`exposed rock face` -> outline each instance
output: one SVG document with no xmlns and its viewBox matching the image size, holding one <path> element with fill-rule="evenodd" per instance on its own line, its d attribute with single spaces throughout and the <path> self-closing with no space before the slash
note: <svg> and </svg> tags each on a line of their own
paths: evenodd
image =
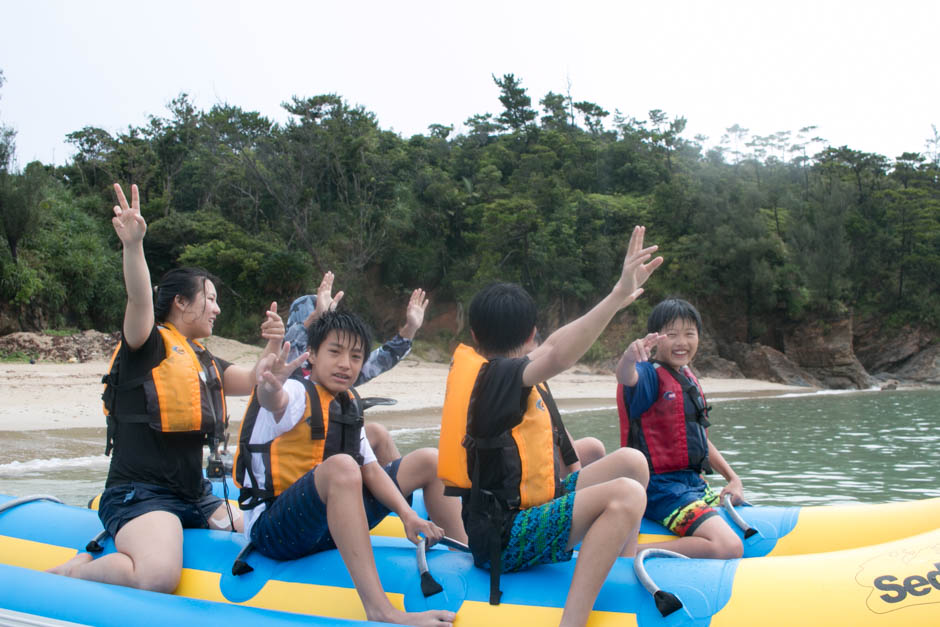
<svg viewBox="0 0 940 627">
<path fill-rule="evenodd" d="M 732 355 L 746 377 L 792 385 L 821 388 L 825 386 L 821 381 L 795 364 L 783 353 L 773 348 L 759 344 L 748 344 L 736 342 L 731 345 L 730 350 Z"/>
<path fill-rule="evenodd" d="M 891 333 L 885 333 L 880 320 L 871 319 L 856 324 L 853 333 L 853 342 L 856 356 L 869 373 L 891 372 L 904 365 L 906 361 L 930 345 L 936 339 L 929 331 L 907 325 Z"/>
<path fill-rule="evenodd" d="M 6 310 L 0 307 L 0 336 L 18 331 L 20 330 L 20 326 L 18 320 Z"/>
<path fill-rule="evenodd" d="M 701 377 L 724 378 L 745 378 L 746 376 L 735 362 L 720 356 L 717 344 L 713 337 L 708 333 L 703 333 L 696 356 L 692 365 L 696 374 Z"/>
<path fill-rule="evenodd" d="M 796 326 L 784 336 L 784 351 L 791 360 L 823 383 L 825 387 L 837 389 L 865 389 L 871 387 L 872 379 L 853 352 L 852 319 L 843 319 L 832 321 L 817 321 Z"/>
<path fill-rule="evenodd" d="M 120 332 L 106 334 L 93 330 L 87 330 L 70 336 L 57 336 L 27 332 L 19 332 L 0 337 L 0 352 L 9 353 L 21 353 L 42 360 L 65 362 L 72 361 L 84 362 L 109 358 L 120 338 Z"/>
<path fill-rule="evenodd" d="M 904 379 L 929 384 L 935 384 L 940 385 L 940 344 L 935 344 L 915 355 L 902 366 L 893 372 L 894 376 Z"/>
</svg>

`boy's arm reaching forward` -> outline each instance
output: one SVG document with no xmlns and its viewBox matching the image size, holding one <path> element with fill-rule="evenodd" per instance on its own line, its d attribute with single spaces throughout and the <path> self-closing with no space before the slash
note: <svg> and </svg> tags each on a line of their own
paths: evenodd
<svg viewBox="0 0 940 627">
<path fill-rule="evenodd" d="M 557 330 L 540 346 L 528 354 L 530 361 L 523 374 L 523 385 L 531 386 L 548 379 L 574 365 L 577 361 L 591 346 L 616 313 L 637 299 L 643 292 L 642 286 L 653 272 L 663 261 L 662 257 L 650 258 L 658 247 L 654 245 L 644 249 L 643 242 L 646 227 L 636 226 L 631 236 L 624 262 L 621 276 L 610 293 L 586 314 Z"/>
<path fill-rule="evenodd" d="M 708 456 L 711 467 L 726 479 L 727 484 L 722 490 L 720 494 L 720 499 L 723 499 L 725 494 L 730 494 L 732 498 L 732 503 L 736 505 L 744 502 L 742 482 L 711 441 L 709 439 L 708 444 Z"/>
<path fill-rule="evenodd" d="M 424 535 L 431 546 L 443 537 L 444 530 L 431 521 L 423 519 L 410 507 L 398 488 L 386 472 L 376 461 L 362 466 L 363 485 L 367 488 L 377 500 L 400 517 L 408 539 L 417 544 L 419 540 L 419 534 Z"/>
<path fill-rule="evenodd" d="M 636 367 L 637 363 L 648 361 L 653 348 L 660 338 L 666 337 L 658 333 L 650 333 L 643 338 L 638 339 L 631 343 L 623 354 L 618 364 L 616 371 L 617 379 L 619 383 L 628 387 L 634 387 L 638 381 L 638 373 Z"/>
</svg>

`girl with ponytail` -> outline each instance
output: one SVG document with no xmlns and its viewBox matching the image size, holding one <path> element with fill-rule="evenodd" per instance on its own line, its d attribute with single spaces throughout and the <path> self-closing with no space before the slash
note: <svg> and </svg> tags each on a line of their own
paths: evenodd
<svg viewBox="0 0 940 627">
<path fill-rule="evenodd" d="M 127 295 L 122 338 L 106 380 L 105 405 L 108 418 L 108 449 L 113 449 L 106 487 L 99 504 L 99 515 L 106 530 L 114 537 L 116 552 L 95 559 L 83 552 L 49 572 L 80 578 L 169 593 L 178 585 L 182 567 L 183 528 L 243 529 L 239 511 L 230 512 L 225 502 L 211 494 L 211 485 L 202 477 L 203 445 L 219 434 L 227 422 L 225 395 L 249 395 L 256 381 L 255 368 L 240 367 L 213 356 L 199 341 L 210 336 L 220 310 L 214 276 L 199 268 L 178 268 L 165 273 L 156 289 L 152 289 L 143 247 L 147 224 L 141 213 L 138 187 L 132 184 L 129 204 L 119 183 L 114 185 L 117 200 L 112 223 L 123 247 L 123 272 Z M 285 328 L 273 302 L 261 326 L 262 337 L 269 340 L 262 356 L 280 350 Z"/>
</svg>

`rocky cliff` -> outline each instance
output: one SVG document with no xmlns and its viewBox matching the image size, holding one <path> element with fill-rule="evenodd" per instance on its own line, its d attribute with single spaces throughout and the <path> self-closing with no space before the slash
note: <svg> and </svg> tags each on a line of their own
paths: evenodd
<svg viewBox="0 0 940 627">
<path fill-rule="evenodd" d="M 936 334 L 927 329 L 909 326 L 888 331 L 879 320 L 864 320 L 857 322 L 851 317 L 824 319 L 797 324 L 782 324 L 776 329 L 780 347 L 714 338 L 707 328 L 695 365 L 703 376 L 725 377 L 737 376 L 819 388 L 846 389 L 864 389 L 876 386 L 903 384 L 940 384 L 940 348 Z M 728 325 L 723 325 L 723 332 L 728 332 Z"/>
</svg>

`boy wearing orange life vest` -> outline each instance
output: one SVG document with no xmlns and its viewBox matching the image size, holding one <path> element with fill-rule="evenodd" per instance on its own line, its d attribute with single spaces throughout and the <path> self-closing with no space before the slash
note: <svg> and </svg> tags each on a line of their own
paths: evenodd
<svg viewBox="0 0 940 627">
<path fill-rule="evenodd" d="M 396 460 L 384 468 L 379 465 L 365 435 L 358 395 L 351 389 L 369 349 L 370 335 L 362 320 L 349 313 L 332 311 L 325 314 L 310 327 L 308 342 L 312 371 L 309 380 L 300 380 L 289 377 L 308 356 L 307 352 L 288 363 L 289 343 L 285 343 L 281 352 L 259 362 L 256 392 L 243 421 L 235 464 L 236 480 L 242 488 L 239 503 L 245 511 L 245 533 L 259 552 L 275 559 L 293 559 L 331 548 L 338 548 L 370 620 L 412 625 L 449 625 L 454 619 L 453 612 L 439 611 L 407 613 L 393 607 L 384 592 L 376 570 L 369 533 L 391 510 L 400 516 L 408 538 L 417 543 L 421 533 L 433 544 L 447 532 L 461 538 L 463 529 L 456 508 L 444 503 L 443 487 L 435 474 L 437 457 L 434 449 L 421 449 Z M 416 488 L 423 488 L 429 513 L 446 528 L 419 517 L 406 500 Z"/>
<path fill-rule="evenodd" d="M 560 624 L 584 626 L 606 576 L 617 557 L 635 555 L 639 525 L 645 505 L 645 490 L 648 474 L 645 459 L 634 449 L 620 449 L 565 477 L 560 451 L 564 430 L 544 381 L 574 365 L 617 313 L 642 294 L 641 286 L 662 262 L 661 256 L 650 260 L 656 246 L 643 248 L 644 227 L 636 227 L 631 237 L 621 276 L 611 293 L 585 315 L 557 330 L 536 348 L 536 305 L 518 284 L 494 283 L 476 294 L 469 308 L 470 328 L 478 350 L 462 345 L 457 349 L 448 379 L 440 440 L 438 472 L 447 487 L 445 492 L 463 497 L 463 516 L 475 564 L 491 571 L 491 604 L 499 603 L 499 573 L 570 559 L 575 545 L 582 543 Z"/>
<path fill-rule="evenodd" d="M 423 324 L 429 301 L 424 290 L 419 288 L 413 291 L 405 310 L 406 322 L 396 335 L 368 355 L 354 386 L 362 385 L 394 367 L 410 353 L 414 336 Z M 292 360 L 306 349 L 308 332 L 313 323 L 327 312 L 336 310 L 346 292 L 340 291 L 333 295 L 334 274 L 328 270 L 323 276 L 316 294 L 308 294 L 295 299 L 291 305 L 284 340 L 291 344 L 288 360 Z M 366 435 L 379 463 L 384 467 L 401 456 L 399 451 L 387 428 L 378 423 L 368 423 L 366 427 Z M 591 442 L 581 444 L 589 456 L 596 453 L 597 445 Z M 310 372 L 303 366 L 305 375 Z"/>
<path fill-rule="evenodd" d="M 665 548 L 692 557 L 722 559 L 740 558 L 744 549 L 741 540 L 713 507 L 727 493 L 735 504 L 743 502 L 742 483 L 731 467 L 707 437 L 708 410 L 702 390 L 689 365 L 696 353 L 702 326 L 700 314 L 693 305 L 682 299 L 669 298 L 655 306 L 648 319 L 648 335 L 633 342 L 624 353 L 617 367 L 618 389 L 617 396 L 621 430 L 621 444 L 640 450 L 647 459 L 651 475 L 647 491 L 647 517 L 663 524 L 681 538 L 665 543 L 648 545 L 652 548 Z M 713 492 L 702 475 L 713 469 L 720 473 L 728 482 L 719 495 Z"/>
</svg>

